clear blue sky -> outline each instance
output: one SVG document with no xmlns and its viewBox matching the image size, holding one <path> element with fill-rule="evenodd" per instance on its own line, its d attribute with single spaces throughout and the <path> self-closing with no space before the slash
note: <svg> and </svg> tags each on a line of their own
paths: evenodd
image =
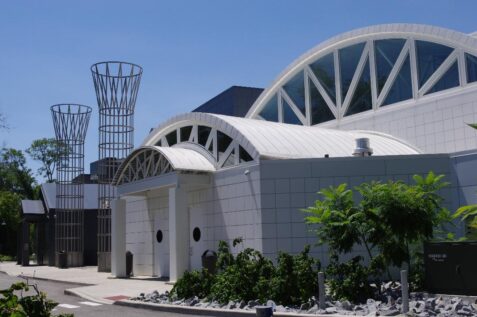
<svg viewBox="0 0 477 317">
<path fill-rule="evenodd" d="M 232 85 L 267 87 L 286 66 L 307 50 L 334 35 L 360 27 L 376 24 L 405 22 L 436 25 L 467 33 L 477 31 L 477 1 L 399 0 L 360 1 L 278 0 L 245 0 L 133 1 L 114 0 L 46 1 L 0 1 L 0 112 L 6 115 L 10 127 L 10 131 L 0 131 L 0 143 L 4 146 L 25 150 L 35 138 L 54 136 L 49 106 L 53 104 L 69 102 L 92 106 L 93 112 L 86 142 L 86 172 L 91 161 L 97 159 L 97 131 L 98 113 L 90 69 L 92 63 L 107 60 L 123 60 L 143 65 L 144 72 L 136 107 L 135 146 L 139 145 L 150 129 L 173 115 L 189 111 Z M 30 161 L 30 167 L 34 170 L 39 166 Z"/>
</svg>

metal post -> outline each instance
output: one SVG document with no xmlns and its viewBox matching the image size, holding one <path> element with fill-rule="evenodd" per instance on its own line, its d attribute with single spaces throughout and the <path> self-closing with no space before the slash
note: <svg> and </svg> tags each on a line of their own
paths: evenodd
<svg viewBox="0 0 477 317">
<path fill-rule="evenodd" d="M 84 234 L 84 143 L 92 109 L 87 106 L 76 104 L 59 104 L 51 107 L 51 111 L 56 135 L 58 156 L 57 169 L 56 196 L 55 246 L 56 253 L 64 251 L 67 253 L 67 266 L 83 266 Z"/>
<path fill-rule="evenodd" d="M 402 313 L 407 313 L 409 310 L 409 296 L 408 283 L 408 279 L 407 270 L 401 270 L 401 278 L 402 304 Z"/>
<path fill-rule="evenodd" d="M 111 272 L 111 201 L 117 197 L 116 192 L 111 183 L 120 164 L 130 153 L 134 146 L 133 134 L 134 130 L 134 112 L 138 91 L 143 70 L 140 66 L 130 63 L 109 61 L 94 64 L 91 69 L 99 110 L 99 159 L 96 174 L 99 186 L 98 195 L 98 272 Z"/>
<path fill-rule="evenodd" d="M 325 297 L 325 276 L 323 272 L 318 272 L 318 278 L 319 296 L 319 307 L 320 309 L 324 309 L 326 308 Z"/>
</svg>

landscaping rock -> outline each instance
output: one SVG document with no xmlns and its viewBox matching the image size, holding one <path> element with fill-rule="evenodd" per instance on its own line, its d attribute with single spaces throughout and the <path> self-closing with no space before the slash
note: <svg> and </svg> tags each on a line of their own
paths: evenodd
<svg viewBox="0 0 477 317">
<path fill-rule="evenodd" d="M 310 314 L 314 315 L 333 314 L 363 316 L 393 316 L 400 315 L 402 300 L 394 295 L 378 296 L 380 300 L 368 299 L 365 304 L 356 305 L 347 301 L 327 301 L 325 310 L 320 309 L 316 298 L 312 297 L 307 302 L 303 303 L 299 306 L 288 307 L 283 305 L 278 305 L 272 300 L 266 301 L 266 306 L 272 307 L 273 311 L 280 313 Z M 409 305 L 411 314 L 420 317 L 477 317 L 477 303 L 473 303 L 458 297 L 434 297 L 426 293 L 412 293 Z M 248 311 L 255 311 L 255 307 L 263 304 L 257 300 L 252 300 L 247 302 L 243 300 L 239 302 L 234 301 L 230 301 L 226 304 L 221 304 L 215 300 L 211 302 L 206 299 L 201 299 L 196 296 L 190 298 L 171 301 L 167 292 L 161 293 L 154 291 L 150 293 L 140 293 L 138 297 L 131 299 L 138 301 L 146 302 L 154 304 L 169 304 L 194 307 L 220 308 L 233 310 L 234 309 L 242 309 Z M 386 291 L 394 290 L 397 284 L 386 283 L 380 287 Z"/>
<path fill-rule="evenodd" d="M 328 307 L 325 309 L 325 313 L 328 314 L 333 314 L 338 313 L 337 309 L 335 308 L 337 307 Z"/>
<path fill-rule="evenodd" d="M 256 300 L 252 300 L 248 302 L 247 306 L 252 308 L 261 304 Z"/>
</svg>

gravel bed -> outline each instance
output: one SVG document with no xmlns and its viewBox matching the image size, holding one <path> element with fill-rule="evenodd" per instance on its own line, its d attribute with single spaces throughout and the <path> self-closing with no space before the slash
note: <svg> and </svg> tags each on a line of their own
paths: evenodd
<svg viewBox="0 0 477 317">
<path fill-rule="evenodd" d="M 402 301 L 400 297 L 400 286 L 396 283 L 387 283 L 382 285 L 381 300 L 368 299 L 366 303 L 362 304 L 354 304 L 347 301 L 326 301 L 326 309 L 319 309 L 317 298 L 313 297 L 307 302 L 297 306 L 288 306 L 278 305 L 270 300 L 265 303 L 259 302 L 258 300 L 246 301 L 231 301 L 225 304 L 195 297 L 173 301 L 170 300 L 168 292 L 160 293 L 156 291 L 146 294 L 142 293 L 137 297 L 130 300 L 159 304 L 164 304 L 208 308 L 217 308 L 224 309 L 254 311 L 256 306 L 263 305 L 272 306 L 275 312 L 285 312 L 301 314 L 331 314 L 366 316 L 395 316 L 400 314 L 402 305 Z M 477 316 L 477 301 L 458 297 L 441 296 L 437 297 L 424 293 L 413 293 L 410 295 L 409 308 L 409 314 L 414 316 L 425 317 L 441 316 L 445 317 L 450 316 Z"/>
</svg>

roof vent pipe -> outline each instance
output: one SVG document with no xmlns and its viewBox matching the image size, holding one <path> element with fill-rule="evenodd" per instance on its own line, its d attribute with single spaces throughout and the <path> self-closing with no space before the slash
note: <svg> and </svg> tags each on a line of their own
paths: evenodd
<svg viewBox="0 0 477 317">
<path fill-rule="evenodd" d="M 353 153 L 353 156 L 361 157 L 370 156 L 373 154 L 373 150 L 374 149 L 370 148 L 370 143 L 369 138 L 357 138 L 356 141 L 356 147 Z"/>
</svg>

